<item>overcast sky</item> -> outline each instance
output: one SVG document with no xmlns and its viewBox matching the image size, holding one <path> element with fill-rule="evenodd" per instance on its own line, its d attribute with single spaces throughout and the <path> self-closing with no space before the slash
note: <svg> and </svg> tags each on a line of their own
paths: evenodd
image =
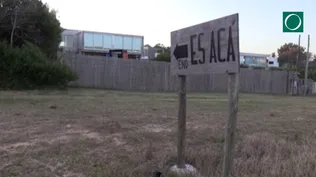
<svg viewBox="0 0 316 177">
<path fill-rule="evenodd" d="M 240 52 L 259 53 L 269 54 L 276 51 L 278 47 L 286 42 L 298 43 L 298 33 L 282 33 L 282 11 L 304 11 L 304 33 L 302 33 L 301 42 L 303 46 L 307 47 L 307 35 L 311 34 L 311 44 L 310 51 L 316 54 L 316 0 L 112 0 L 43 0 L 52 8 L 58 11 L 58 17 L 61 22 L 62 27 L 73 29 L 106 32 L 129 34 L 140 35 L 144 36 L 145 44 L 153 45 L 157 43 L 162 43 L 168 46 L 170 45 L 170 32 L 179 29 L 235 13 L 239 13 L 240 27 Z"/>
</svg>

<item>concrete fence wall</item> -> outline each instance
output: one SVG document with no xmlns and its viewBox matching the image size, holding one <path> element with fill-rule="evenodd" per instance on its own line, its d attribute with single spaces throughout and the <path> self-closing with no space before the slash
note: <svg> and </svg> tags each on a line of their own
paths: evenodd
<svg viewBox="0 0 316 177">
<path fill-rule="evenodd" d="M 66 55 L 64 61 L 72 70 L 78 74 L 79 79 L 71 84 L 73 86 L 98 88 L 102 88 L 123 90 L 146 91 L 176 91 L 178 87 L 178 81 L 177 76 L 171 76 L 169 63 L 143 60 L 126 60 L 92 56 L 74 55 Z M 289 92 L 290 88 L 290 83 L 289 78 L 292 76 L 292 72 L 283 71 L 261 70 L 255 69 L 241 68 L 240 75 L 240 92 L 263 93 L 279 93 L 283 94 Z M 210 75 L 198 75 L 188 76 L 187 81 L 187 92 L 222 92 L 227 91 L 227 74 L 212 74 Z"/>
<path fill-rule="evenodd" d="M 315 94 L 316 94 L 316 82 L 313 82 L 312 87 L 312 93 Z"/>
</svg>

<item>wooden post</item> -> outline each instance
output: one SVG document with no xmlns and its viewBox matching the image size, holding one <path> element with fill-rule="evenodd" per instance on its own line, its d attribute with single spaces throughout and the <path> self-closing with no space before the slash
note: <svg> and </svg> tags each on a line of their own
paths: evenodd
<svg viewBox="0 0 316 177">
<path fill-rule="evenodd" d="M 228 76 L 228 94 L 229 110 L 228 108 L 229 114 L 229 118 L 227 123 L 225 139 L 224 154 L 223 172 L 222 176 L 224 177 L 228 177 L 232 175 L 232 170 L 234 150 L 235 138 L 236 123 L 238 108 L 238 100 L 239 80 L 239 74 L 235 73 L 229 73 Z"/>
<path fill-rule="evenodd" d="M 186 123 L 186 76 L 184 75 L 179 75 L 179 101 L 178 120 L 178 142 L 177 153 L 178 157 L 177 162 L 178 168 L 185 168 L 185 143 Z"/>
<path fill-rule="evenodd" d="M 306 96 L 308 87 L 307 83 L 308 75 L 308 71 L 309 59 L 309 55 L 310 39 L 310 35 L 308 35 L 308 40 L 307 49 L 306 60 L 305 73 L 304 88 L 304 96 Z"/>
</svg>

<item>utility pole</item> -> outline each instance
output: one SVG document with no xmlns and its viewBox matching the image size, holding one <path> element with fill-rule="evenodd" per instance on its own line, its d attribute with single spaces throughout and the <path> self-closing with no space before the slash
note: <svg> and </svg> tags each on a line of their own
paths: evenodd
<svg viewBox="0 0 316 177">
<path fill-rule="evenodd" d="M 304 87 L 305 85 L 304 89 L 305 87 L 304 92 L 304 96 L 306 96 L 308 88 L 307 82 L 308 72 L 309 57 L 309 53 L 310 41 L 310 35 L 308 35 L 308 41 L 307 48 L 306 61 L 305 70 L 305 74 Z"/>
<path fill-rule="evenodd" d="M 296 70 L 298 67 L 299 60 L 300 54 L 300 43 L 301 35 L 299 35 L 298 42 L 298 49 L 297 53 L 296 66 Z"/>
</svg>

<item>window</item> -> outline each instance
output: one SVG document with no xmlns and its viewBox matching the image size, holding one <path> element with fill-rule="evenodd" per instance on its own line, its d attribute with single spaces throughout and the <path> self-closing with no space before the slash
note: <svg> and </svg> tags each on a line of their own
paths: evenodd
<svg viewBox="0 0 316 177">
<path fill-rule="evenodd" d="M 64 42 L 65 47 L 73 47 L 74 40 L 73 42 L 74 38 L 74 36 L 70 35 L 66 35 L 68 36 L 65 36 L 65 44 Z"/>
<path fill-rule="evenodd" d="M 93 46 L 93 35 L 94 34 L 90 33 L 85 32 L 84 35 L 84 47 L 87 48 L 92 48 Z"/>
<path fill-rule="evenodd" d="M 132 45 L 133 49 L 134 50 L 140 51 L 142 47 L 142 38 L 140 37 L 133 37 L 133 47 Z"/>
<path fill-rule="evenodd" d="M 122 49 L 123 47 L 123 37 L 122 36 L 114 35 L 113 38 L 113 48 L 116 49 Z"/>
<path fill-rule="evenodd" d="M 98 48 L 102 48 L 103 46 L 103 38 L 102 34 L 94 33 L 93 36 L 93 43 L 94 45 L 93 46 Z"/>
<path fill-rule="evenodd" d="M 132 40 L 133 38 L 132 37 L 124 36 L 124 41 L 123 45 L 124 43 L 123 49 L 130 50 L 132 50 Z"/>
<path fill-rule="evenodd" d="M 254 64 L 253 63 L 253 61 L 252 57 L 247 56 L 243 57 L 245 58 L 245 64 L 250 65 Z"/>
<path fill-rule="evenodd" d="M 240 64 L 245 64 L 245 58 L 242 56 L 240 56 Z"/>
<path fill-rule="evenodd" d="M 103 48 L 112 49 L 112 35 L 107 34 L 103 34 Z"/>
<path fill-rule="evenodd" d="M 269 64 L 274 64 L 274 62 L 273 61 L 269 61 Z"/>
<path fill-rule="evenodd" d="M 265 66 L 265 59 L 261 57 L 255 57 L 254 59 L 256 67 L 257 66 L 263 66 L 261 67 Z"/>
</svg>

